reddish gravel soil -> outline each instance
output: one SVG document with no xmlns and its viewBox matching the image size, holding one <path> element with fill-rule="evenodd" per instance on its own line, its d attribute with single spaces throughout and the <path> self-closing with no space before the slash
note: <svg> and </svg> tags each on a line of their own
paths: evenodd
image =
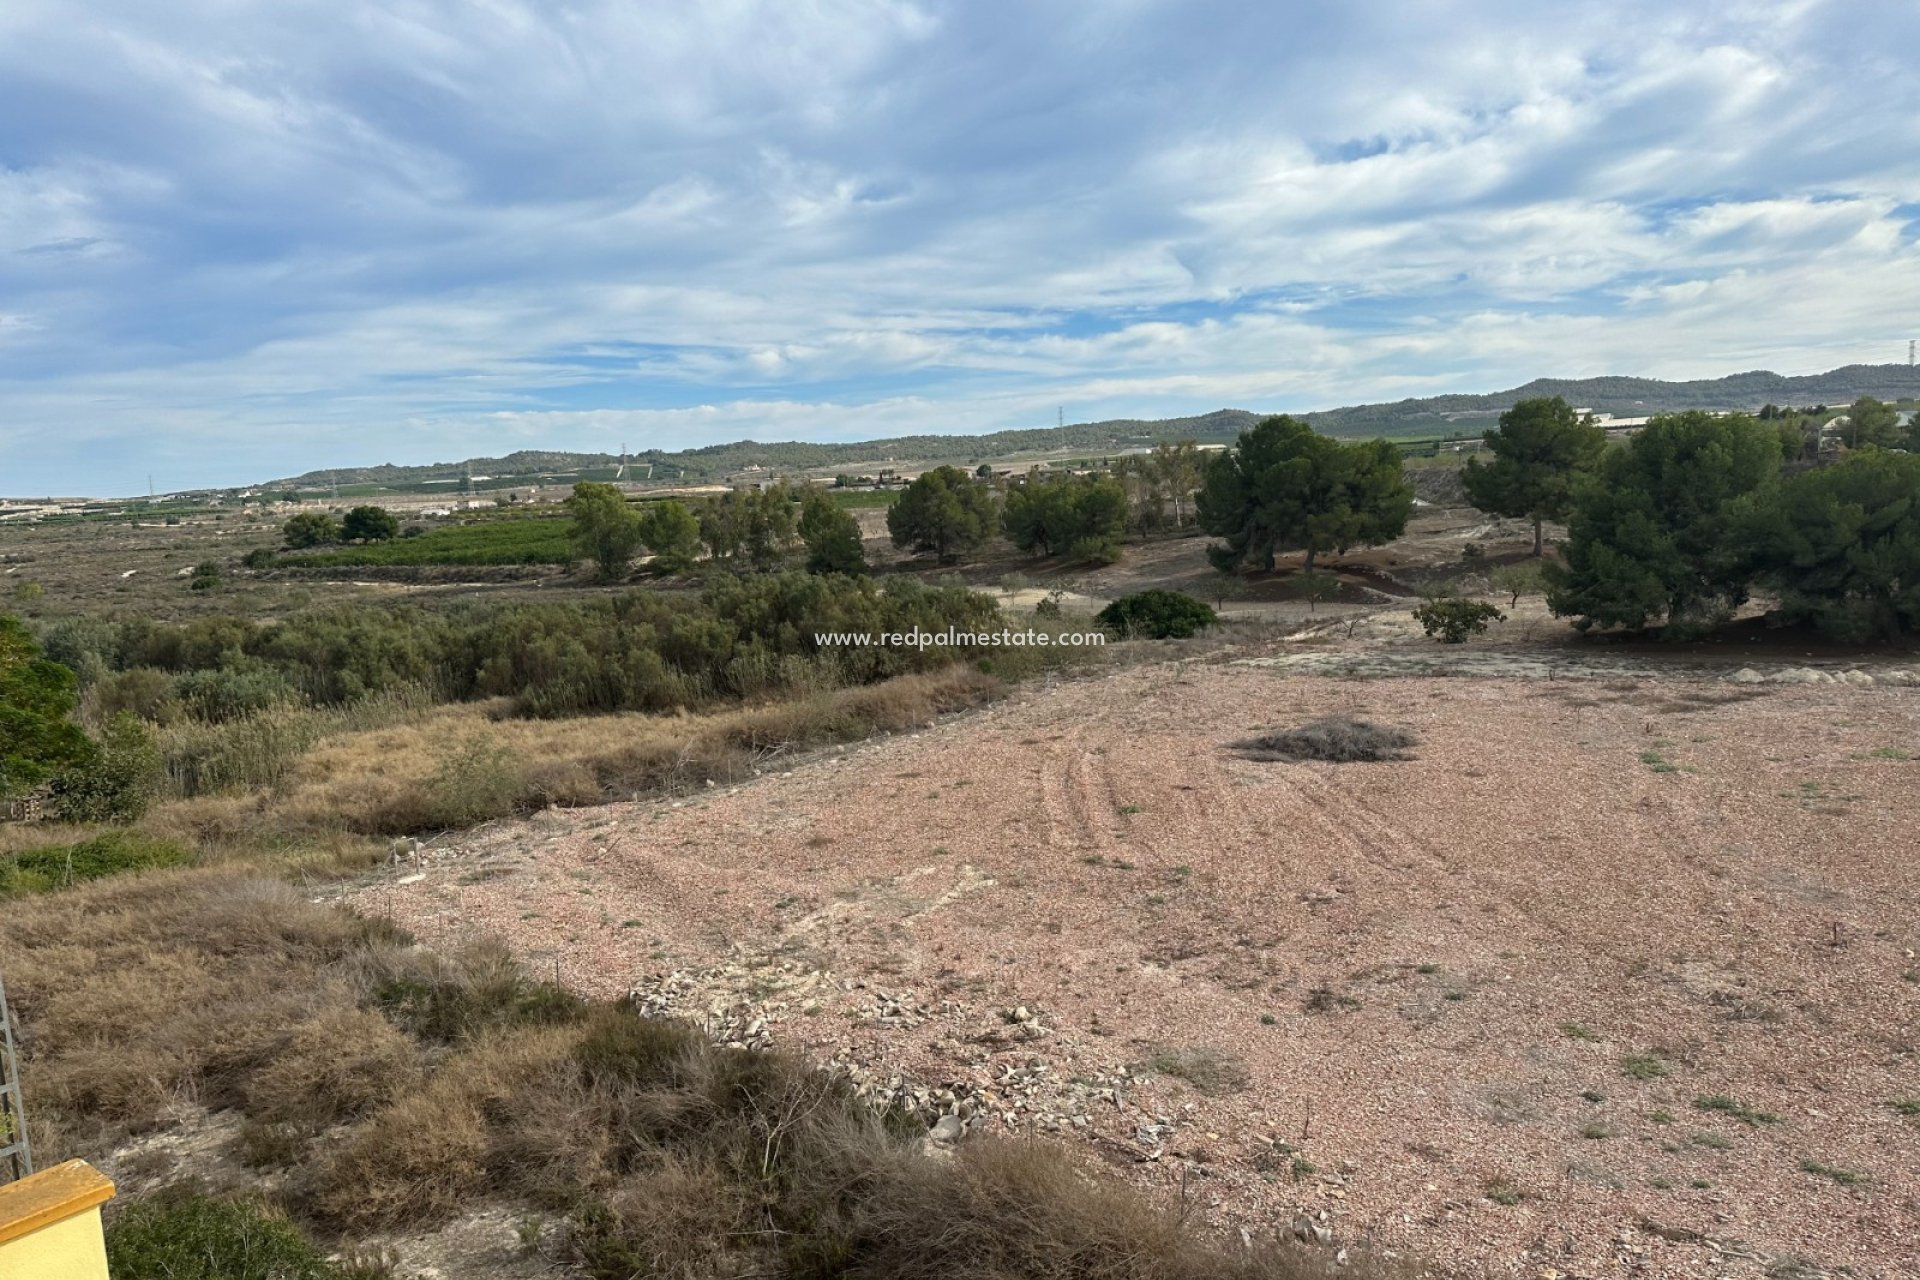
<svg viewBox="0 0 1920 1280">
<path fill-rule="evenodd" d="M 1464 1273 L 1508 1277 L 1920 1275 L 1920 1122 L 1893 1104 L 1920 1098 L 1920 776 L 1919 689 L 1740 686 L 1696 674 L 1688 679 L 1341 679 L 1217 662 L 1145 665 L 1020 693 L 997 707 L 681 801 L 552 813 L 462 836 L 358 895 L 437 945 L 489 930 L 582 990 L 612 996 L 633 989 L 727 1029 L 761 1018 L 775 1042 L 970 1096 L 975 1127 L 1053 1131 L 1142 1183 L 1180 1187 L 1220 1223 L 1287 1232 L 1304 1212 L 1323 1216 L 1335 1245 L 1368 1242 Z M 1412 761 L 1342 765 L 1255 763 L 1229 749 L 1250 731 L 1351 711 L 1419 733 Z"/>
</svg>

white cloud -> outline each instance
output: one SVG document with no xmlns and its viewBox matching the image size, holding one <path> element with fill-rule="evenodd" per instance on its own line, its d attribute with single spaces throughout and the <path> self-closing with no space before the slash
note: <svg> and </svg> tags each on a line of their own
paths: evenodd
<svg viewBox="0 0 1920 1280">
<path fill-rule="evenodd" d="M 1199 0 L 1070 6 L 833 0 L 802 5 L 531 0 L 279 3 L 16 0 L 0 27 L 0 489 L 66 487 L 125 452 L 122 483 L 159 461 L 174 483 L 239 480 L 331 462 L 439 457 L 543 439 L 587 447 L 616 426 L 667 443 L 736 434 L 850 435 L 1033 424 L 1064 401 L 1080 416 L 1198 411 L 1222 404 L 1303 408 L 1592 372 L 1704 375 L 1760 365 L 1795 371 L 1894 352 L 1915 291 L 1920 154 L 1908 134 L 1920 87 L 1894 51 L 1914 47 L 1920 15 L 1866 0 L 1677 10 L 1648 0 L 1564 5 L 1394 3 L 1351 12 Z"/>
</svg>

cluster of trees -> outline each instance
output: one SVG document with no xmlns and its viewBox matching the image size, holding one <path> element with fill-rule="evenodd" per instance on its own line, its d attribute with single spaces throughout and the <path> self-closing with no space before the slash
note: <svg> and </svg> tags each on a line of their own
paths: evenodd
<svg viewBox="0 0 1920 1280">
<path fill-rule="evenodd" d="M 1125 456 L 1115 463 L 1112 473 L 1126 491 L 1132 527 L 1143 534 L 1183 528 L 1195 523 L 1194 496 L 1206 477 L 1207 457 L 1193 440 L 1157 444 L 1149 453 Z"/>
<path fill-rule="evenodd" d="M 1660 623 L 1669 635 L 1690 635 L 1724 620 L 1757 589 L 1777 597 L 1785 621 L 1811 621 L 1829 634 L 1846 641 L 1896 640 L 1920 628 L 1920 456 L 1866 445 L 1825 466 L 1788 468 L 1790 442 L 1768 424 L 1746 415 L 1714 416 L 1695 411 L 1656 417 L 1623 448 L 1609 451 L 1577 490 L 1562 566 L 1549 566 L 1549 606 L 1581 627 L 1641 628 Z"/>
<path fill-rule="evenodd" d="M 1521 401 L 1485 436 L 1489 462 L 1470 461 L 1463 477 L 1470 499 L 1484 511 L 1534 521 L 1536 556 L 1544 552 L 1542 522 L 1567 521 L 1564 563 L 1546 565 L 1549 607 L 1582 629 L 1662 627 L 1669 636 L 1693 635 L 1726 619 L 1757 590 L 1775 597 L 1787 622 L 1811 621 L 1833 636 L 1850 641 L 1893 640 L 1920 629 L 1920 455 L 1898 450 L 1920 446 L 1920 427 L 1901 425 L 1894 407 L 1862 396 L 1833 427 L 1845 451 L 1821 462 L 1820 432 L 1830 421 L 1824 406 L 1801 412 L 1768 405 L 1757 415 L 1716 415 L 1697 410 L 1656 416 L 1619 448 L 1608 448 L 1604 432 L 1556 397 Z"/>
<path fill-rule="evenodd" d="M 1258 423 L 1210 463 L 1196 501 L 1198 520 L 1204 530 L 1225 540 L 1207 551 L 1214 566 L 1225 574 L 1248 564 L 1271 571 L 1278 552 L 1305 551 L 1307 571 L 1311 576 L 1316 555 L 1389 542 L 1402 533 L 1413 506 L 1413 492 L 1404 479 L 1399 452 L 1385 440 L 1345 443 L 1320 435 L 1305 423 L 1283 414 Z"/>
<path fill-rule="evenodd" d="M 988 479 L 945 465 L 917 476 L 888 511 L 887 524 L 894 545 L 950 563 L 984 546 L 994 535 L 1004 533 L 1018 549 L 1032 553 L 1098 563 L 1115 561 L 1129 522 L 1129 495 L 1121 480 L 1112 474 L 1052 475 L 1036 474 L 1000 493 Z"/>
<path fill-rule="evenodd" d="M 822 492 L 799 492 L 782 482 L 762 490 L 742 490 L 707 498 L 692 508 L 671 498 L 635 506 L 614 485 L 581 481 L 565 504 L 572 519 L 571 535 L 576 554 L 595 563 L 604 577 L 621 578 L 642 546 L 652 554 L 654 566 L 666 573 L 686 573 L 706 554 L 718 568 L 771 573 L 787 567 L 799 551 L 805 549 L 808 572 L 859 575 L 867 570 L 856 520 Z"/>
<path fill-rule="evenodd" d="M 343 543 L 386 541 L 398 537 L 400 530 L 397 518 L 389 511 L 374 505 L 361 505 L 350 509 L 342 519 L 337 520 L 328 512 L 305 512 L 294 515 L 281 526 L 284 545 L 292 549 L 303 549 Z"/>
</svg>

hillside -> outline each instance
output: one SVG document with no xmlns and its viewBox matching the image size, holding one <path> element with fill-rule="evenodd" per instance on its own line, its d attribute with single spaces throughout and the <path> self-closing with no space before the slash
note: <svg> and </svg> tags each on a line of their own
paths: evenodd
<svg viewBox="0 0 1920 1280">
<path fill-rule="evenodd" d="M 1613 376 L 1582 379 L 1537 379 L 1510 390 L 1481 394 L 1454 394 L 1309 412 L 1299 415 L 1327 434 L 1413 436 L 1477 431 L 1519 399 L 1559 395 L 1578 405 L 1622 416 L 1695 408 L 1752 409 L 1770 402 L 1784 405 L 1843 404 L 1865 393 L 1892 400 L 1920 396 L 1920 370 L 1904 365 L 1851 365 L 1817 375 L 1787 376 L 1759 370 L 1715 379 L 1676 382 Z M 665 478 L 697 480 L 721 477 L 753 465 L 778 470 L 882 466 L 892 461 L 965 460 L 1038 452 L 1112 452 L 1181 439 L 1228 441 L 1262 415 L 1247 410 L 1221 409 L 1202 415 L 1159 420 L 1120 419 L 974 435 L 923 434 L 847 443 L 741 441 L 675 451 L 652 449 L 630 455 L 629 464 Z M 468 473 L 502 484 L 611 477 L 620 460 L 616 454 L 523 449 L 509 455 L 415 466 L 344 467 L 272 481 L 265 487 L 318 488 L 336 484 L 396 488 L 453 483 Z"/>
</svg>

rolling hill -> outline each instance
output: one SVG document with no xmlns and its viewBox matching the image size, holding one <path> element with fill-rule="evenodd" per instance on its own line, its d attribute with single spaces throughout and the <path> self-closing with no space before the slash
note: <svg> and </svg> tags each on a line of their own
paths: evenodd
<svg viewBox="0 0 1920 1280">
<path fill-rule="evenodd" d="M 1754 409 L 1770 402 L 1783 405 L 1844 404 L 1865 393 L 1887 399 L 1920 398 L 1920 371 L 1908 365 L 1851 365 L 1820 374 L 1793 377 L 1757 370 L 1714 379 L 1674 382 L 1632 377 L 1542 378 L 1508 390 L 1483 394 L 1454 394 L 1309 412 L 1298 415 L 1329 435 L 1414 437 L 1478 432 L 1519 399 L 1559 395 L 1580 406 L 1622 417 L 1685 409 Z M 1249 410 L 1222 409 L 1201 415 L 1160 420 L 1121 419 L 973 435 L 914 435 L 851 443 L 759 442 L 748 440 L 677 451 L 651 450 L 629 455 L 628 462 L 660 477 L 693 480 L 716 479 L 754 465 L 778 471 L 839 467 L 874 469 L 893 461 L 964 461 L 1040 452 L 1109 453 L 1180 439 L 1228 441 L 1262 416 Z M 478 487 L 611 477 L 621 459 L 610 453 L 523 450 L 508 455 L 415 466 L 385 465 L 310 472 L 268 483 L 268 488 L 313 489 L 332 485 L 402 489 L 448 486 L 469 473 L 489 478 Z"/>
</svg>

